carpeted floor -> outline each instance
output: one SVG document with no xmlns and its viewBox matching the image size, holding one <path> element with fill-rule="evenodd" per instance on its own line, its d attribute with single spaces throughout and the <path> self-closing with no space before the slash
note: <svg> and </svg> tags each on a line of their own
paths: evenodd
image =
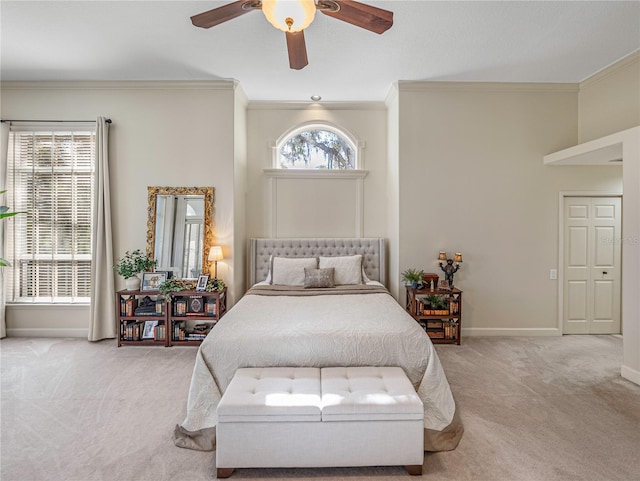
<svg viewBox="0 0 640 481">
<path fill-rule="evenodd" d="M 640 479 L 640 387 L 620 378 L 622 339 L 618 336 L 569 336 L 553 338 L 466 338 L 460 346 L 437 346 L 465 426 L 465 433 L 456 451 L 426 454 L 423 478 L 432 481 L 552 481 L 556 480 L 631 481 Z M 8 339 L 1 340 L 1 481 L 208 481 L 215 478 L 215 453 L 191 451 L 175 447 L 170 439 L 175 424 L 183 419 L 196 348 L 116 347 L 114 340 L 95 343 L 74 339 Z M 401 467 L 374 467 L 368 468 L 298 469 L 257 469 L 237 470 L 231 479 L 300 480 L 308 479 L 343 480 L 412 480 Z"/>
</svg>

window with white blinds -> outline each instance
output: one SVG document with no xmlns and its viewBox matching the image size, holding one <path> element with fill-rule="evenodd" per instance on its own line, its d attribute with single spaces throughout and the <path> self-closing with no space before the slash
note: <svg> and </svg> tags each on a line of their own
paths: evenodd
<svg viewBox="0 0 640 481">
<path fill-rule="evenodd" d="M 7 286 L 8 302 L 61 303 L 89 303 L 90 295 L 92 203 L 94 183 L 95 129 L 58 131 L 52 130 L 16 130 L 12 127 L 9 138 L 7 176 L 8 204 L 15 211 L 25 212 L 12 218 L 7 227 L 6 257 L 11 263 Z"/>
</svg>

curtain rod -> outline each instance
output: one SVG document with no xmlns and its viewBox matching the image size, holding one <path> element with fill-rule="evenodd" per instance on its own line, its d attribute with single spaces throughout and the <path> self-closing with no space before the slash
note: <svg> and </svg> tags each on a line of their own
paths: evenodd
<svg viewBox="0 0 640 481">
<path fill-rule="evenodd" d="M 81 123 L 96 122 L 96 120 L 18 120 L 2 119 L 0 122 L 4 123 L 7 122 L 32 122 L 53 123 Z M 105 122 L 108 123 L 112 123 L 112 119 L 106 119 Z"/>
</svg>

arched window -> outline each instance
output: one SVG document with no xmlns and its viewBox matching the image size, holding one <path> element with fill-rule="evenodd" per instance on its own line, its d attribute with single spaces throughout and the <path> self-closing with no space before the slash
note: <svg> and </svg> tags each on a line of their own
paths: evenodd
<svg viewBox="0 0 640 481">
<path fill-rule="evenodd" d="M 313 169 L 336 170 L 353 170 L 359 168 L 357 143 L 345 132 L 331 125 L 324 123 L 306 124 L 291 131 L 283 136 L 276 145 L 274 166 L 279 169 Z"/>
</svg>

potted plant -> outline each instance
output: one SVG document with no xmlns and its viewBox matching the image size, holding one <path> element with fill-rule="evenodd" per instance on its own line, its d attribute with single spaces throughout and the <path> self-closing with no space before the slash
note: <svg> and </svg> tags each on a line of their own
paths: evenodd
<svg viewBox="0 0 640 481">
<path fill-rule="evenodd" d="M 401 274 L 406 286 L 411 286 L 409 287 L 417 288 L 422 285 L 423 281 L 424 271 L 420 269 L 411 269 L 406 270 Z"/>
<path fill-rule="evenodd" d="M 435 315 L 445 315 L 449 314 L 449 298 L 446 296 L 436 294 L 426 295 L 425 299 L 430 306 L 430 309 L 434 311 L 432 314 Z"/>
<path fill-rule="evenodd" d="M 156 262 L 143 253 L 138 248 L 132 252 L 126 251 L 124 256 L 118 260 L 114 267 L 115 272 L 125 278 L 126 290 L 139 290 L 141 281 L 137 274 L 147 271 L 151 271 L 154 269 Z"/>
</svg>

